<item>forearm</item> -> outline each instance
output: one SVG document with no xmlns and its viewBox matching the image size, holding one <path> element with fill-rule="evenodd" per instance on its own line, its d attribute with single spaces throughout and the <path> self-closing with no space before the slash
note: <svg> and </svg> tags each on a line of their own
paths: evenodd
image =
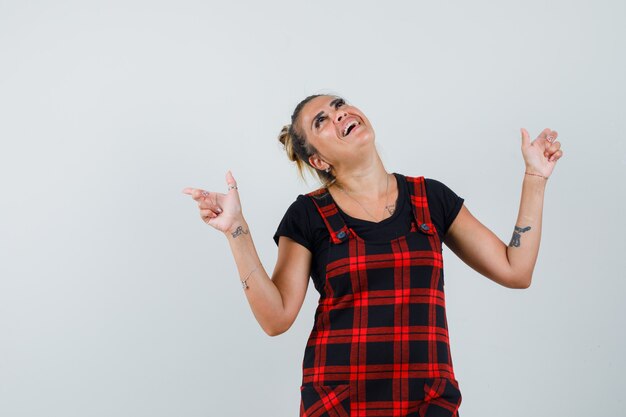
<svg viewBox="0 0 626 417">
<path fill-rule="evenodd" d="M 247 223 L 243 219 L 234 224 L 230 231 L 225 233 L 230 245 L 241 281 L 248 276 L 246 283 L 249 288 L 242 290 L 246 296 L 255 317 L 265 332 L 271 335 L 279 333 L 277 328 L 284 311 L 281 294 L 261 264 Z"/>
<path fill-rule="evenodd" d="M 541 237 L 542 215 L 545 189 L 547 180 L 539 176 L 525 174 L 523 180 L 521 198 L 519 212 L 513 235 L 507 249 L 507 257 L 510 265 L 515 275 L 519 277 L 521 286 L 526 287 L 530 285 L 534 268 L 537 260 Z"/>
</svg>

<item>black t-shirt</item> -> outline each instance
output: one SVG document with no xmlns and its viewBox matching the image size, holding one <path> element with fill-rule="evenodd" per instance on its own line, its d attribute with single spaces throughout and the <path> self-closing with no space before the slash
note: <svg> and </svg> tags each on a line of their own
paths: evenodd
<svg viewBox="0 0 626 417">
<path fill-rule="evenodd" d="M 286 236 L 310 250 L 313 256 L 311 270 L 311 276 L 318 291 L 323 287 L 326 265 L 326 256 L 330 243 L 330 236 L 323 220 L 311 198 L 301 194 L 288 208 L 273 237 L 277 246 L 280 236 Z M 337 206 L 340 213 L 348 227 L 352 228 L 358 236 L 367 241 L 389 241 L 400 236 L 405 235 L 409 232 L 412 218 L 412 211 L 407 182 L 402 174 L 393 173 L 398 185 L 398 198 L 393 215 L 377 223 L 351 217 L 345 213 Z M 434 179 L 425 178 L 425 185 L 431 220 L 434 224 L 441 241 L 460 210 L 464 200 L 444 184 Z"/>
</svg>

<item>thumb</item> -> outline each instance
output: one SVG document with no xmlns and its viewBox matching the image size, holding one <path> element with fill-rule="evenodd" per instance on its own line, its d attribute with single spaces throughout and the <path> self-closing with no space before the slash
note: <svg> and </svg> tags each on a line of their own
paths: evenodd
<svg viewBox="0 0 626 417">
<path fill-rule="evenodd" d="M 228 190 L 230 193 L 231 187 L 229 186 L 237 186 L 237 184 L 230 170 L 226 173 L 226 182 L 229 187 L 229 190 Z"/>
<path fill-rule="evenodd" d="M 525 147 L 529 146 L 530 144 L 530 137 L 526 129 L 525 128 L 521 128 L 520 131 L 521 131 L 522 139 L 522 146 Z"/>
</svg>

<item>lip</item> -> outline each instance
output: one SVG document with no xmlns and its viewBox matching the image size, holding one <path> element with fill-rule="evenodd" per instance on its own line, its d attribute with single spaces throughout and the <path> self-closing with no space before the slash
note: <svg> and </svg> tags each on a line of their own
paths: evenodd
<svg viewBox="0 0 626 417">
<path fill-rule="evenodd" d="M 357 125 L 351 130 L 350 134 L 355 130 L 362 126 L 362 122 L 358 117 L 354 116 L 349 116 L 351 117 L 346 118 L 344 122 L 341 126 L 339 134 L 342 139 L 343 139 L 348 136 L 343 136 L 343 133 L 345 129 L 345 127 L 353 121 L 357 121 Z"/>
</svg>

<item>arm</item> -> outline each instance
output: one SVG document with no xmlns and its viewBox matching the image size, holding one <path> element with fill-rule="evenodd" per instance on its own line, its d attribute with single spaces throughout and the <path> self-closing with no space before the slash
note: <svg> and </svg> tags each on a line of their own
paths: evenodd
<svg viewBox="0 0 626 417">
<path fill-rule="evenodd" d="M 283 333 L 292 325 L 303 303 L 308 284 L 312 254 L 307 248 L 284 236 L 280 238 L 277 263 L 271 280 L 261 263 L 246 221 L 243 216 L 236 183 L 229 170 L 226 177 L 229 190 L 226 194 L 188 187 L 182 191 L 192 196 L 199 206 L 201 218 L 209 225 L 222 232 L 228 239 L 239 274 L 240 278 L 245 280 L 247 287 L 244 291 L 256 319 L 267 334 L 273 336 Z"/>
<path fill-rule="evenodd" d="M 529 288 L 538 253 L 541 235 L 542 213 L 546 179 L 536 176 L 524 175 L 520 207 L 513 236 L 508 246 L 491 231 L 476 219 L 464 205 L 455 219 L 444 238 L 444 242 L 455 254 L 476 271 L 497 283 L 508 288 Z"/>
<path fill-rule="evenodd" d="M 519 211 L 512 238 L 507 247 L 493 232 L 483 225 L 463 206 L 444 237 L 444 243 L 467 264 L 479 273 L 508 288 L 527 288 L 531 285 L 532 275 L 537 259 L 541 235 L 543 203 L 546 181 L 554 169 L 556 162 L 564 154 L 556 140 L 558 133 L 547 128 L 531 143 L 528 132 L 522 128 L 522 152 L 526 167 L 522 187 L 522 191 Z"/>
<path fill-rule="evenodd" d="M 255 317 L 265 332 L 271 336 L 276 336 L 288 330 L 295 320 L 304 300 L 308 285 L 312 255 L 308 249 L 289 238 L 281 236 L 279 242 L 277 262 L 271 280 L 264 268 L 260 267 L 252 273 L 247 281 L 248 287 L 244 292 Z M 239 276 L 243 278 L 260 263 L 247 223 L 243 219 L 234 224 L 232 228 L 226 234 L 239 272 Z"/>
</svg>

